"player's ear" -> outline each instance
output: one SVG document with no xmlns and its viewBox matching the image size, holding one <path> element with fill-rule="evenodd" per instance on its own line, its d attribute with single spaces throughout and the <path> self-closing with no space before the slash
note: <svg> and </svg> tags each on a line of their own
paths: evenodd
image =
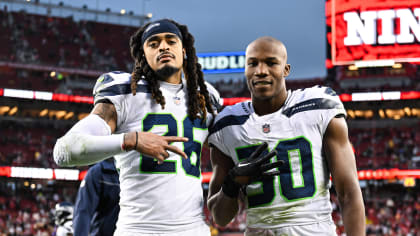
<svg viewBox="0 0 420 236">
<path fill-rule="evenodd" d="M 290 74 L 290 68 L 291 68 L 290 64 L 286 64 L 283 72 L 283 76 L 286 77 Z"/>
<path fill-rule="evenodd" d="M 187 57 L 185 48 L 182 49 L 183 53 L 183 58 L 186 59 L 187 59 Z"/>
</svg>

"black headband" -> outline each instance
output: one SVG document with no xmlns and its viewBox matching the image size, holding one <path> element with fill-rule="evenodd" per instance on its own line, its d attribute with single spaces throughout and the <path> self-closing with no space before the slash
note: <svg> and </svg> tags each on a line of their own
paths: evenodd
<svg viewBox="0 0 420 236">
<path fill-rule="evenodd" d="M 165 19 L 161 20 L 159 20 L 151 23 L 145 30 L 142 36 L 141 40 L 142 46 L 146 40 L 152 36 L 156 34 L 168 32 L 168 33 L 172 33 L 178 36 L 181 40 L 182 42 L 182 35 L 179 29 L 176 25 L 169 21 Z"/>
</svg>

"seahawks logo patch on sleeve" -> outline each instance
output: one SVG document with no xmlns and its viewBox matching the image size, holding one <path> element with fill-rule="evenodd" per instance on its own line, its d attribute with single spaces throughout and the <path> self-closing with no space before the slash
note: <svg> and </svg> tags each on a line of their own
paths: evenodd
<svg viewBox="0 0 420 236">
<path fill-rule="evenodd" d="M 107 73 L 106 74 L 102 74 L 97 80 L 93 90 L 93 95 L 95 95 L 99 93 L 103 88 L 107 87 L 107 84 L 114 81 L 113 77 Z"/>
<path fill-rule="evenodd" d="M 326 94 L 333 96 L 337 96 L 337 94 L 332 88 L 328 87 L 327 87 L 325 91 Z"/>
</svg>

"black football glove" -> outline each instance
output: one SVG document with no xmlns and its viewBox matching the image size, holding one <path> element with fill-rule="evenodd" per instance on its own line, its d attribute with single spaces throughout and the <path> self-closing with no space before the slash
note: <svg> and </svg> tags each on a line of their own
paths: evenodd
<svg viewBox="0 0 420 236">
<path fill-rule="evenodd" d="M 278 153 L 274 150 L 269 153 L 265 155 L 261 156 L 262 152 L 267 149 L 268 144 L 265 142 L 259 146 L 247 159 L 239 163 L 231 169 L 226 177 L 222 186 L 222 190 L 224 194 L 230 197 L 234 198 L 238 197 L 239 191 L 242 185 L 247 185 L 255 181 L 261 180 L 267 177 L 275 176 L 280 174 L 280 171 L 270 171 L 282 165 L 285 161 L 279 161 L 272 163 L 266 163 L 274 156 Z"/>
</svg>

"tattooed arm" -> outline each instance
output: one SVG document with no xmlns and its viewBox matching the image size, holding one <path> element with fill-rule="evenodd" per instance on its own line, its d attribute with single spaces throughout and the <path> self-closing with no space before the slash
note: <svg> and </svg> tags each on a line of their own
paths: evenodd
<svg viewBox="0 0 420 236">
<path fill-rule="evenodd" d="M 91 113 L 97 115 L 101 118 L 107 123 L 111 130 L 111 133 L 114 133 L 116 129 L 117 121 L 117 113 L 115 107 L 112 103 L 108 102 L 98 102 L 94 107 Z"/>
</svg>

